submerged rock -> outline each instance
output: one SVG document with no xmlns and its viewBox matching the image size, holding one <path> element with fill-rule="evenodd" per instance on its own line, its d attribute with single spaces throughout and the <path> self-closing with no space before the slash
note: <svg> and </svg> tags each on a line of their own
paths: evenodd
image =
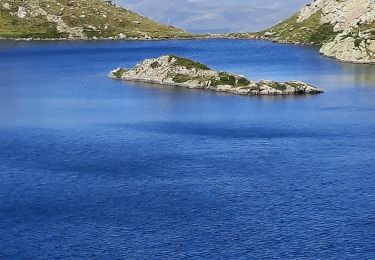
<svg viewBox="0 0 375 260">
<path fill-rule="evenodd" d="M 267 80 L 257 81 L 250 80 L 242 76 L 225 72 L 219 72 L 212 70 L 204 64 L 187 59 L 172 55 L 168 55 L 153 59 L 147 59 L 136 65 L 133 69 L 118 68 L 110 72 L 109 78 L 127 81 L 134 81 L 167 85 L 176 86 L 194 89 L 204 89 L 216 91 L 232 93 L 242 95 L 285 95 L 308 94 L 314 94 L 323 93 L 323 91 L 308 84 L 300 81 L 280 82 Z"/>
</svg>

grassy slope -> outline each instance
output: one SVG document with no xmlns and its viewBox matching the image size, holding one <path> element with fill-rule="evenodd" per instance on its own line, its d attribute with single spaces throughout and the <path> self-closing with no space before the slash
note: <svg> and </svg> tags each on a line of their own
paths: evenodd
<svg viewBox="0 0 375 260">
<path fill-rule="evenodd" d="M 46 20 L 45 17 L 30 17 L 27 19 L 21 19 L 14 15 L 11 15 L 12 12 L 17 12 L 19 5 L 22 5 L 22 1 L 10 1 L 0 0 L 0 36 L 8 38 L 23 37 L 34 37 L 51 38 L 67 36 L 59 33 L 57 31 L 55 23 L 51 23 Z M 3 3 L 9 3 L 11 7 L 11 10 L 7 10 L 3 8 Z"/>
<path fill-rule="evenodd" d="M 333 26 L 330 24 L 321 24 L 321 19 L 322 13 L 318 12 L 313 15 L 307 19 L 302 22 L 298 23 L 297 21 L 299 13 L 297 13 L 274 26 L 270 28 L 260 32 L 254 33 L 238 34 L 238 33 L 231 34 L 231 36 L 241 38 L 250 38 L 263 37 L 266 33 L 272 33 L 268 38 L 276 40 L 285 42 L 304 43 L 308 44 L 312 43 L 321 45 L 326 42 L 331 40 L 339 33 L 333 31 Z"/>
<path fill-rule="evenodd" d="M 283 41 L 292 42 L 309 43 L 322 44 L 331 40 L 338 34 L 333 31 L 333 26 L 330 24 L 321 24 L 321 19 L 322 13 L 318 12 L 313 15 L 307 19 L 302 22 L 298 23 L 297 21 L 298 17 L 298 13 L 294 15 L 266 31 L 272 33 L 272 38 Z"/>
<path fill-rule="evenodd" d="M 22 19 L 10 13 L 17 12 L 19 5 L 29 9 L 30 3 L 39 3 L 40 7 L 47 11 L 48 14 L 60 16 L 69 27 L 83 27 L 85 35 L 89 37 L 111 37 L 119 35 L 121 33 L 129 37 L 144 37 L 146 34 L 153 38 L 160 38 L 183 37 L 188 36 L 188 34 L 176 28 L 157 23 L 135 13 L 122 8 L 116 7 L 110 3 L 105 2 L 101 0 L 78 0 L 74 1 L 68 0 L 30 0 L 26 1 L 20 0 L 0 0 L 0 36 L 7 38 L 25 38 L 29 37 L 52 38 L 64 38 L 69 35 L 57 32 L 55 23 L 48 22 L 45 16 L 41 15 L 37 17 L 33 17 L 30 15 Z M 3 3 L 9 3 L 12 10 L 7 10 L 3 8 Z M 93 25 L 97 30 L 91 29 Z"/>
</svg>

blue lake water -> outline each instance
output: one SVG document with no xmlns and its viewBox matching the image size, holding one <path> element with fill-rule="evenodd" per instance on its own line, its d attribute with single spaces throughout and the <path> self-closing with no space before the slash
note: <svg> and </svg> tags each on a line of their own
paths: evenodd
<svg viewBox="0 0 375 260">
<path fill-rule="evenodd" d="M 230 40 L 199 40 L 193 41 L 127 42 L 68 42 L 0 43 L 0 259 L 375 259 L 375 66 L 346 64 L 319 56 L 317 48 L 274 44 L 262 41 Z M 142 59 L 172 53 L 196 59 L 215 69 L 238 73 L 253 79 L 304 80 L 327 91 L 323 95 L 286 97 L 245 97 L 211 92 L 126 83 L 107 79 L 108 71 L 119 66 L 131 67 Z"/>
</svg>

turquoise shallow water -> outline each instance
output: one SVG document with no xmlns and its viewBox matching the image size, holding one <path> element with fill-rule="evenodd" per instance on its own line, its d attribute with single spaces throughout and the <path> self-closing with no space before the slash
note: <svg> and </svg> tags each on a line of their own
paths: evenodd
<svg viewBox="0 0 375 260">
<path fill-rule="evenodd" d="M 219 40 L 198 40 L 194 41 L 129 42 L 94 42 L 0 43 L 0 258 L 9 259 L 181 259 L 375 259 L 375 161 L 375 66 L 346 64 L 319 56 L 316 48 L 282 45 L 261 41 Z M 215 69 L 235 72 L 254 79 L 303 80 L 326 90 L 325 94 L 314 96 L 276 97 L 246 97 L 210 92 L 133 84 L 109 80 L 105 77 L 111 69 L 120 66 L 131 66 L 143 59 L 171 53 L 186 56 L 203 62 Z"/>
</svg>

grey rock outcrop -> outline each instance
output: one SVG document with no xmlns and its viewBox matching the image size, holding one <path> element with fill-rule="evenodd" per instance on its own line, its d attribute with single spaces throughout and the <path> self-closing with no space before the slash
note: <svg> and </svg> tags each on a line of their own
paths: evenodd
<svg viewBox="0 0 375 260">
<path fill-rule="evenodd" d="M 375 1 L 371 0 L 344 0 L 340 1 L 334 0 L 316 0 L 311 4 L 302 9 L 298 17 L 298 21 L 303 21 L 318 11 L 322 11 L 321 23 L 329 23 L 333 25 L 333 30 L 338 33 L 333 40 L 323 44 L 320 52 L 327 56 L 336 58 L 343 61 L 359 63 L 370 63 L 375 62 Z"/>
<path fill-rule="evenodd" d="M 375 39 L 374 37 L 375 29 L 366 33 L 361 33 L 361 35 L 352 35 L 350 31 L 338 34 L 334 40 L 327 43 L 322 46 L 320 50 L 320 53 L 326 56 L 335 58 L 343 61 L 357 63 L 375 63 Z"/>
<path fill-rule="evenodd" d="M 310 4 L 306 5 L 303 9 L 294 15 L 271 28 L 259 33 L 253 34 L 251 36 L 282 42 L 300 44 L 314 44 L 322 46 L 320 52 L 324 55 L 338 59 L 345 62 L 362 63 L 375 63 L 375 0 L 315 0 Z"/>
<path fill-rule="evenodd" d="M 218 72 L 210 69 L 206 66 L 200 63 L 187 59 L 171 55 L 167 55 L 154 59 L 147 59 L 140 63 L 131 69 L 118 68 L 110 72 L 109 78 L 127 81 L 134 81 L 182 87 L 193 89 L 203 89 L 242 95 L 285 95 L 308 94 L 314 94 L 323 93 L 323 91 L 308 84 L 300 81 L 280 82 L 267 80 L 257 81 L 249 80 L 242 76 L 224 72 Z"/>
</svg>

